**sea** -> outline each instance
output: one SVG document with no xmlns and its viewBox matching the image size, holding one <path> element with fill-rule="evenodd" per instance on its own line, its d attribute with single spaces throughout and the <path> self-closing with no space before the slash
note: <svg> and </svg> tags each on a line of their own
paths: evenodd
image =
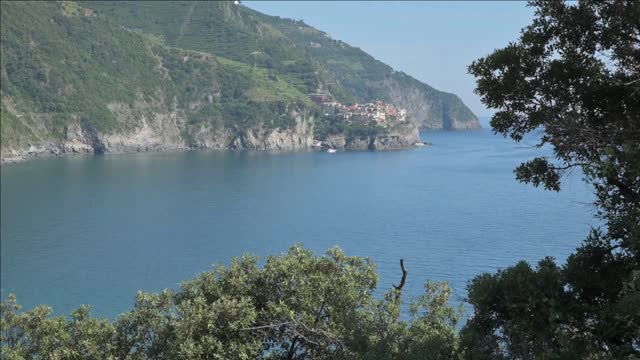
<svg viewBox="0 0 640 360">
<path fill-rule="evenodd" d="M 232 257 L 248 253 L 262 257 L 280 254 L 299 243 L 320 255 L 336 245 L 350 255 L 369 257 L 377 266 L 380 277 L 378 294 L 385 292 L 401 279 L 400 259 L 404 259 L 409 274 L 403 295 L 407 302 L 423 293 L 425 280 L 446 281 L 453 287 L 452 306 L 464 305 L 466 317 L 472 309 L 465 302 L 467 285 L 475 276 L 511 266 L 522 260 L 535 264 L 545 256 L 553 256 L 561 264 L 599 222 L 594 218 L 593 195 L 579 170 L 566 176 L 559 193 L 516 182 L 513 170 L 518 164 L 536 156 L 553 156 L 549 148 L 535 148 L 535 136 L 518 143 L 485 129 L 466 131 L 433 131 L 420 134 L 430 147 L 384 152 L 286 152 L 198 151 L 72 156 L 37 160 L 1 166 L 1 246 L 0 292 L 3 299 L 12 292 L 26 311 L 41 303 L 52 306 L 55 314 L 68 314 L 82 304 L 91 304 L 93 315 L 112 318 L 132 308 L 136 292 L 177 288 L 180 282 L 212 269 L 214 264 L 228 264 Z"/>
</svg>

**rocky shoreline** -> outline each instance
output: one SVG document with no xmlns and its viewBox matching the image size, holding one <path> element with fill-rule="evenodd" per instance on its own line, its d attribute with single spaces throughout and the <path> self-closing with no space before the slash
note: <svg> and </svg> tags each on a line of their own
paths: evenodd
<svg viewBox="0 0 640 360">
<path fill-rule="evenodd" d="M 324 151 L 333 147 L 324 142 L 319 142 L 323 145 L 294 150 L 280 149 L 263 149 L 261 150 L 222 148 L 186 147 L 167 147 L 163 146 L 143 147 L 135 149 L 119 151 L 108 151 L 101 154 L 115 155 L 124 155 L 145 152 L 172 152 L 195 151 Z M 23 163 L 31 160 L 55 158 L 67 156 L 93 155 L 100 154 L 92 151 L 78 152 L 80 151 L 73 151 L 67 152 L 54 149 L 47 150 L 42 148 L 36 149 L 34 148 L 23 154 L 12 154 L 1 158 L 0 164 L 5 165 Z M 375 149 L 370 149 L 363 146 L 358 147 L 353 145 L 347 146 L 337 147 L 338 150 L 347 151 L 383 151 L 406 150 L 412 148 L 418 148 L 431 146 L 433 144 L 426 142 L 417 142 L 408 146 L 396 147 L 379 147 Z M 357 144 L 364 144 L 367 141 L 363 140 Z"/>
<path fill-rule="evenodd" d="M 417 128 L 412 126 L 402 131 L 398 131 L 375 135 L 359 137 L 350 137 L 343 135 L 333 135 L 320 142 L 320 146 L 338 150 L 359 151 L 376 151 L 399 150 L 411 148 L 417 144 L 423 144 L 419 136 L 419 132 Z"/>
<path fill-rule="evenodd" d="M 0 164 L 18 163 L 34 159 L 55 157 L 79 154 L 124 154 L 128 153 L 203 150 L 296 151 L 310 151 L 322 149 L 322 147 L 348 151 L 382 151 L 407 149 L 416 146 L 424 146 L 420 139 L 418 128 L 411 123 L 389 131 L 383 134 L 361 137 L 349 137 L 345 135 L 334 135 L 322 140 L 314 139 L 313 128 L 309 121 L 299 118 L 296 126 L 290 129 L 251 129 L 234 138 L 228 131 L 222 131 L 215 134 L 207 131 L 195 135 L 191 143 L 184 141 L 177 133 L 171 134 L 164 132 L 159 133 L 146 126 L 127 136 L 121 135 L 102 135 L 94 129 L 83 129 L 80 125 L 67 128 L 65 139 L 59 142 L 47 141 L 21 149 L 9 148 L 2 149 L 0 156 Z M 318 147 L 318 142 L 323 145 Z"/>
</svg>

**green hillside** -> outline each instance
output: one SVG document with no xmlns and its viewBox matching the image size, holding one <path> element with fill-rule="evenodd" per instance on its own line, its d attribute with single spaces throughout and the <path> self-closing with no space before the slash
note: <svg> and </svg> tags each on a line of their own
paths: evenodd
<svg viewBox="0 0 640 360">
<path fill-rule="evenodd" d="M 251 10 L 243 6 L 238 6 L 229 1 L 133 1 L 129 2 L 113 1 L 83 2 L 83 5 L 96 10 L 101 14 L 129 28 L 157 35 L 170 46 L 206 52 L 267 69 L 282 76 L 302 92 L 311 93 L 329 85 L 328 91 L 335 94 L 343 101 L 354 100 L 345 91 L 338 86 L 333 76 L 308 54 L 306 49 L 299 47 L 285 35 L 268 23 L 263 21 Z"/>
<path fill-rule="evenodd" d="M 314 127 L 325 128 L 317 108 L 309 99 L 309 93 L 322 92 L 343 103 L 362 102 L 380 99 L 405 108 L 414 123 L 425 128 L 470 128 L 477 126 L 477 119 L 455 95 L 440 92 L 405 74 L 397 72 L 365 53 L 301 22 L 265 15 L 233 2 L 169 2 L 113 1 L 91 2 L 53 1 L 49 2 L 1 2 L 1 137 L 2 159 L 18 158 L 27 153 L 147 151 L 151 149 L 192 148 L 303 149 L 314 143 Z M 405 123 L 404 133 L 412 133 Z"/>
<path fill-rule="evenodd" d="M 480 127 L 477 118 L 456 95 L 439 91 L 402 72 L 398 72 L 389 66 L 377 60 L 365 52 L 342 41 L 334 39 L 328 34 L 299 21 L 264 15 L 249 9 L 257 17 L 280 31 L 302 48 L 306 48 L 312 57 L 332 72 L 344 88 L 351 93 L 360 101 L 368 101 L 372 99 L 379 99 L 406 107 L 420 125 L 427 128 L 438 128 L 474 127 Z M 455 122 L 467 123 L 456 126 Z"/>
<path fill-rule="evenodd" d="M 359 49 L 341 41 L 332 39 L 329 35 L 302 22 L 263 14 L 242 5 L 234 5 L 231 1 L 209 2 L 200 1 L 168 2 L 138 2 L 99 1 L 84 3 L 129 28 L 133 28 L 162 37 L 169 45 L 212 53 L 242 62 L 266 68 L 283 76 L 300 90 L 307 93 L 319 91 L 325 92 L 342 102 L 382 100 L 406 107 L 417 123 L 426 128 L 470 128 L 479 127 L 479 122 L 475 116 L 456 95 L 439 91 L 406 74 L 398 72 Z"/>
<path fill-rule="evenodd" d="M 284 79 L 270 74 L 267 70 L 211 55 L 166 46 L 160 38 L 125 29 L 102 16 L 88 13 L 74 2 L 2 2 L 1 26 L 2 38 L 1 46 L 2 148 L 17 147 L 44 141 L 55 141 L 64 137 L 69 124 L 77 122 L 84 128 L 89 128 L 102 133 L 124 133 L 139 125 L 140 118 L 152 119 L 154 113 L 178 111 L 187 120 L 182 134 L 187 136 L 191 128 L 204 122 L 212 129 L 225 127 L 240 131 L 259 124 L 268 127 L 287 127 L 292 125 L 292 118 L 283 115 L 288 107 L 302 109 L 313 106 L 308 97 Z M 123 120 L 113 109 L 113 104 L 124 104 L 133 115 Z"/>
</svg>

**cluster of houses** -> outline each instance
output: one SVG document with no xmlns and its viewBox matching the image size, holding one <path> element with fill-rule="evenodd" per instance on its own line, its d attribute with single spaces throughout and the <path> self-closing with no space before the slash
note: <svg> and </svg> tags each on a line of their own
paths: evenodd
<svg viewBox="0 0 640 360">
<path fill-rule="evenodd" d="M 364 121 L 375 120 L 379 125 L 384 125 L 391 121 L 405 121 L 407 113 L 405 109 L 399 109 L 392 105 L 379 100 L 372 102 L 362 104 L 356 103 L 350 105 L 346 105 L 330 100 L 328 96 L 324 94 L 310 94 L 310 98 L 318 105 L 327 110 L 331 109 L 335 115 L 341 117 L 347 121 Z"/>
</svg>

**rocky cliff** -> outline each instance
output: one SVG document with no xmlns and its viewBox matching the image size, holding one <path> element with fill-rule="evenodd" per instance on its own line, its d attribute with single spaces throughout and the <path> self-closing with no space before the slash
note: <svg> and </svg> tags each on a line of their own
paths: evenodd
<svg viewBox="0 0 640 360">
<path fill-rule="evenodd" d="M 227 129 L 215 129 L 209 126 L 184 127 L 188 120 L 181 111 L 161 113 L 151 113 L 149 118 L 140 118 L 139 125 L 125 132 L 109 133 L 100 132 L 90 123 L 75 118 L 65 125 L 62 136 L 57 139 L 48 138 L 45 134 L 38 136 L 39 130 L 33 129 L 34 138 L 27 146 L 3 147 L 0 158 L 1 163 L 19 162 L 33 158 L 56 156 L 67 154 L 89 153 L 94 154 L 144 152 L 175 150 L 205 149 L 256 150 L 311 150 L 319 140 L 314 138 L 313 125 L 313 117 L 302 113 L 291 114 L 295 121 L 295 126 L 285 129 L 272 129 L 261 127 L 250 128 L 235 134 Z M 380 151 L 406 149 L 420 142 L 418 129 L 413 123 L 405 123 L 379 134 L 364 136 L 333 135 L 323 142 L 335 149 Z M 122 106 L 113 105 L 112 109 L 118 109 L 119 121 L 126 121 L 129 111 L 125 111 Z"/>
<path fill-rule="evenodd" d="M 224 128 L 219 129 L 203 124 L 192 126 L 187 125 L 188 119 L 184 111 L 150 113 L 148 117 L 144 116 L 137 120 L 138 125 L 125 131 L 110 133 L 101 132 L 89 122 L 84 122 L 77 118 L 66 122 L 62 134 L 56 139 L 49 137 L 44 129 L 32 129 L 32 140 L 25 146 L 6 146 L 2 148 L 0 159 L 2 163 L 18 162 L 32 158 L 79 153 L 92 153 L 97 154 L 199 149 L 268 150 L 302 150 L 311 149 L 314 143 L 313 130 L 313 118 L 303 113 L 291 113 L 296 125 L 289 128 L 278 128 L 252 127 L 236 133 Z M 121 105 L 112 105 L 119 121 L 128 121 L 132 111 Z M 16 116 L 9 111 L 8 116 Z M 29 124 L 27 120 L 21 124 Z"/>
<path fill-rule="evenodd" d="M 328 147 L 336 149 L 360 151 L 368 150 L 371 151 L 379 151 L 403 149 L 409 148 L 421 142 L 418 129 L 413 123 L 400 124 L 382 133 L 373 134 L 364 136 L 332 135 L 328 136 L 322 143 Z"/>
<path fill-rule="evenodd" d="M 481 128 L 478 118 L 464 104 L 459 97 L 453 94 L 438 91 L 425 84 L 418 81 L 403 73 L 396 73 L 395 76 L 391 76 L 382 81 L 376 82 L 369 86 L 385 89 L 386 95 L 390 102 L 407 109 L 411 119 L 422 129 L 437 129 L 452 130 L 475 129 Z"/>
</svg>

